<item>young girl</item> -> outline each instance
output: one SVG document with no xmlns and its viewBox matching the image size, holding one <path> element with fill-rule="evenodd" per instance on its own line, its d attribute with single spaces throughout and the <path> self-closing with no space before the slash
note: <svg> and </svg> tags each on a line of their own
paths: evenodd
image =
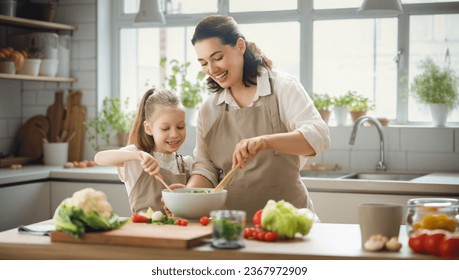
<svg viewBox="0 0 459 280">
<path fill-rule="evenodd" d="M 95 156 L 95 162 L 100 165 L 113 165 L 118 167 L 118 173 L 121 181 L 125 183 L 132 212 L 137 213 L 141 211 L 145 211 L 150 207 L 154 210 L 162 210 L 164 205 L 161 201 L 161 193 L 164 188 L 162 184 L 155 176 L 161 176 L 167 184 L 184 185 L 188 180 L 193 160 L 191 156 L 181 156 L 176 152 L 184 142 L 186 137 L 185 110 L 178 96 L 169 90 L 161 89 L 150 89 L 144 94 L 139 107 L 133 127 L 130 132 L 128 145 L 118 150 L 109 150 L 98 152 Z"/>
</svg>

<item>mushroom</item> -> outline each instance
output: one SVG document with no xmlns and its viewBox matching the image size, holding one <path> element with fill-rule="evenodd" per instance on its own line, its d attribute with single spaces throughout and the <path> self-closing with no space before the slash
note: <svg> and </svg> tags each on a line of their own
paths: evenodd
<svg viewBox="0 0 459 280">
<path fill-rule="evenodd" d="M 402 245 L 399 241 L 397 237 L 391 237 L 390 240 L 385 243 L 385 246 L 387 250 L 396 252 L 400 250 L 402 246 Z"/>
<path fill-rule="evenodd" d="M 387 237 L 386 237 L 382 235 L 372 235 L 364 244 L 364 249 L 368 251 L 372 251 L 373 252 L 382 250 L 385 246 L 386 242 L 388 241 Z"/>
</svg>

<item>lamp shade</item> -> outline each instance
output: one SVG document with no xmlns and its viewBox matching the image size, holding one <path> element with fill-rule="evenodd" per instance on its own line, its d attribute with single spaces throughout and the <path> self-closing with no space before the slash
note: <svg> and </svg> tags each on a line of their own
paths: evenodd
<svg viewBox="0 0 459 280">
<path fill-rule="evenodd" d="M 361 6 L 358 10 L 357 12 L 360 14 L 373 15 L 397 15 L 403 13 L 403 10 L 401 5 L 400 0 L 364 0 Z"/>
<path fill-rule="evenodd" d="M 135 18 L 135 19 L 134 23 L 165 23 L 165 19 L 163 14 L 161 10 L 160 9 L 159 0 L 141 0 L 140 2 L 139 11 Z"/>
</svg>

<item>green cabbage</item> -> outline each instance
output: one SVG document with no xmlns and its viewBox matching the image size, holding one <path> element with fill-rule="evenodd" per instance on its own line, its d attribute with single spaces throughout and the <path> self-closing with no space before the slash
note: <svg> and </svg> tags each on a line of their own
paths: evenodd
<svg viewBox="0 0 459 280">
<path fill-rule="evenodd" d="M 312 227 L 314 214 L 307 208 L 298 209 L 288 202 L 281 200 L 277 202 L 273 200 L 269 200 L 263 210 L 261 220 L 262 227 L 267 230 L 277 232 L 282 237 L 289 238 L 293 238 L 297 232 L 303 235 L 307 235 Z"/>
</svg>

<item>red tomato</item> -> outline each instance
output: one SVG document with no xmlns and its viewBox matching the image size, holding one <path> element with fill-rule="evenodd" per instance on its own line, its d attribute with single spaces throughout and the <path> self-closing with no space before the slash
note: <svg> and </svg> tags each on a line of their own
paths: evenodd
<svg viewBox="0 0 459 280">
<path fill-rule="evenodd" d="M 254 215 L 253 218 L 253 222 L 255 226 L 261 226 L 261 218 L 263 209 L 258 210 Z"/>
<path fill-rule="evenodd" d="M 201 225 L 205 226 L 208 225 L 209 221 L 209 218 L 205 216 L 204 216 L 200 218 L 200 221 Z"/>
<path fill-rule="evenodd" d="M 182 226 L 187 226 L 188 222 L 186 219 L 177 219 L 176 222 L 177 225 Z"/>
<path fill-rule="evenodd" d="M 455 258 L 459 257 L 459 236 L 448 236 L 443 239 L 443 240 L 439 246 L 439 250 L 438 250 L 441 257 L 448 258 Z"/>
<path fill-rule="evenodd" d="M 244 238 L 248 239 L 252 237 L 252 234 L 253 232 L 251 228 L 245 228 L 243 234 Z"/>
<path fill-rule="evenodd" d="M 141 215 L 134 213 L 133 213 L 131 218 L 132 222 L 137 223 L 146 223 L 150 220 L 149 218 L 142 215 Z"/>
<path fill-rule="evenodd" d="M 431 255 L 439 256 L 440 254 L 439 250 L 440 246 L 440 245 L 445 237 L 446 233 L 443 231 L 435 230 L 430 232 L 424 237 L 423 242 L 423 247 L 424 251 Z"/>
<path fill-rule="evenodd" d="M 266 232 L 264 236 L 264 240 L 270 242 L 276 241 L 278 238 L 278 236 L 276 232 Z"/>
<path fill-rule="evenodd" d="M 256 239 L 260 241 L 264 241 L 265 236 L 265 232 L 263 231 L 259 231 L 257 234 L 257 235 Z"/>
<path fill-rule="evenodd" d="M 410 236 L 408 244 L 409 246 L 414 252 L 419 253 L 425 253 L 424 244 L 423 239 L 427 236 L 426 232 L 422 231 L 418 231 L 420 232 L 415 232 Z"/>
</svg>

